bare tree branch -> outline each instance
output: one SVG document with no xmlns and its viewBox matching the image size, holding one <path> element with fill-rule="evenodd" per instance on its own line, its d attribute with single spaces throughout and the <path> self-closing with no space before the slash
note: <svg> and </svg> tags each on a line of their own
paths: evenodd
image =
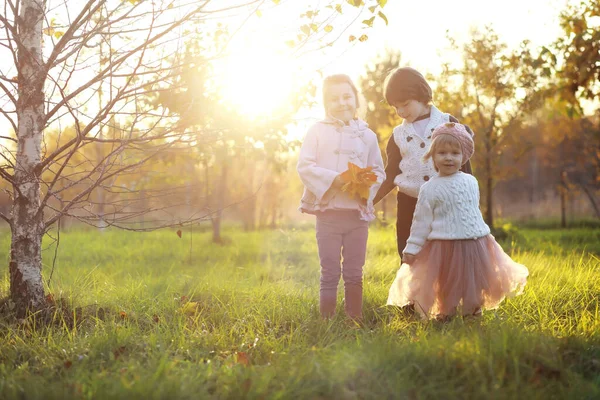
<svg viewBox="0 0 600 400">
<path fill-rule="evenodd" d="M 12 226 L 12 220 L 4 214 L 5 213 L 0 212 L 0 219 L 4 220 L 5 221 L 11 226 Z"/>
</svg>

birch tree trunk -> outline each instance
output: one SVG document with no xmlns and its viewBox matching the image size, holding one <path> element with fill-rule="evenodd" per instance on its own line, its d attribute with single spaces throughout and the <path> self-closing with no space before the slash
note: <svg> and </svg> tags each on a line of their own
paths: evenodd
<svg viewBox="0 0 600 400">
<path fill-rule="evenodd" d="M 18 121 L 16 162 L 13 182 L 14 198 L 12 209 L 12 225 L 11 257 L 9 266 L 11 299 L 16 303 L 17 312 L 22 315 L 29 309 L 38 308 L 44 302 L 44 290 L 41 272 L 42 265 L 41 252 L 41 244 L 44 231 L 43 213 L 40 207 L 40 186 L 38 166 L 41 160 L 41 145 L 44 120 L 44 68 L 42 60 L 42 22 L 45 10 L 45 0 L 22 0 L 21 4 L 19 25 L 21 42 L 18 51 L 18 98 L 17 117 Z"/>
</svg>

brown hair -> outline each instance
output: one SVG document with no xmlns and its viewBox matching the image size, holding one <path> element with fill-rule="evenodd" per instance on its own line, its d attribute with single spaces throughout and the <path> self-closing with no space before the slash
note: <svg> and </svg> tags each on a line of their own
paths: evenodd
<svg viewBox="0 0 600 400">
<path fill-rule="evenodd" d="M 330 86 L 336 84 L 341 84 L 345 83 L 349 84 L 355 96 L 356 100 L 356 106 L 357 110 L 360 107 L 358 90 L 349 76 L 344 74 L 337 74 L 331 75 L 326 77 L 323 81 L 322 91 L 323 97 L 323 104 L 326 104 L 326 97 Z"/>
<path fill-rule="evenodd" d="M 427 161 L 428 159 L 432 158 L 435 153 L 437 149 L 445 145 L 450 145 L 454 149 L 459 149 L 462 155 L 462 148 L 460 142 L 454 137 L 448 134 L 442 134 L 434 138 L 429 149 L 423 157 L 423 161 Z M 439 171 L 437 167 L 434 162 L 434 170 Z"/>
<path fill-rule="evenodd" d="M 423 75 L 413 68 L 407 67 L 395 68 L 391 73 L 389 73 L 384 82 L 384 96 L 388 104 L 392 105 L 409 100 L 415 100 L 428 105 L 432 100 L 432 90 Z"/>
</svg>

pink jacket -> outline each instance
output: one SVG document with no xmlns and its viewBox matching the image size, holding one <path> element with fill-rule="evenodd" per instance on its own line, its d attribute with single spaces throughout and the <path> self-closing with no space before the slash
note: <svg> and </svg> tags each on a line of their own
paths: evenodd
<svg viewBox="0 0 600 400">
<path fill-rule="evenodd" d="M 351 121 L 347 126 L 340 121 L 329 118 L 313 125 L 308 131 L 301 149 L 297 166 L 297 170 L 305 188 L 299 210 L 305 213 L 313 213 L 330 209 L 358 209 L 361 214 L 361 219 L 369 221 L 375 219 L 373 204 L 373 199 L 379 187 L 385 178 L 384 168 L 376 134 L 368 128 L 367 123 L 358 119 Z M 378 181 L 370 188 L 370 195 L 366 206 L 361 205 L 358 200 L 341 191 L 329 190 L 336 176 L 348 169 L 348 162 L 352 162 L 362 168 L 369 166 L 373 166 L 373 171 L 378 177 Z"/>
</svg>

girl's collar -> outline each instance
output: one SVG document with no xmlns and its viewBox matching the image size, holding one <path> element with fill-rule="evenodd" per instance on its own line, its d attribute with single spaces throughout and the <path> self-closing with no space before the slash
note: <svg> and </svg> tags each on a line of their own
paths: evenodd
<svg viewBox="0 0 600 400">
<path fill-rule="evenodd" d="M 364 121 L 358 118 L 355 118 L 347 122 L 347 123 L 341 120 L 331 116 L 327 114 L 327 117 L 321 122 L 334 125 L 337 127 L 341 128 L 345 127 L 349 127 L 354 129 L 363 130 L 367 128 L 368 124 Z"/>
</svg>

